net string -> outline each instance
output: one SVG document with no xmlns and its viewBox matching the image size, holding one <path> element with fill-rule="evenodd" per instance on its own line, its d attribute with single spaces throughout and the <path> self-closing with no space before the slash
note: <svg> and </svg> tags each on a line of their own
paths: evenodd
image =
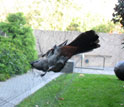
<svg viewBox="0 0 124 107">
<path fill-rule="evenodd" d="M 59 104 L 59 98 L 61 98 L 62 94 L 65 92 L 65 90 L 67 90 L 69 86 L 71 85 L 74 79 L 74 73 L 72 74 L 71 79 L 67 82 L 67 84 L 65 84 L 65 86 L 61 86 L 61 90 L 58 93 L 57 92 L 55 98 L 54 98 L 54 103 L 53 104 L 55 104 L 58 103 Z M 68 74 L 65 74 L 66 75 L 66 78 Z M 64 88 L 63 88 L 64 87 Z M 54 105 L 53 105 L 54 106 Z"/>
</svg>

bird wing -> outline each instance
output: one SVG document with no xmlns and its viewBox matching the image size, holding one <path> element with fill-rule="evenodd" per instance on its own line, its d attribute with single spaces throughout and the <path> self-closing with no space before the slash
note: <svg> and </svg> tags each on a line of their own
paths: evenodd
<svg viewBox="0 0 124 107">
<path fill-rule="evenodd" d="M 68 60 L 68 57 L 63 56 L 59 56 L 59 57 L 55 64 L 51 66 L 49 66 L 49 71 L 59 72 L 63 69 L 65 65 Z"/>
<path fill-rule="evenodd" d="M 43 53 L 42 57 L 46 57 L 44 56 L 48 57 L 54 54 L 54 49 L 55 51 L 56 45 L 54 45 L 54 47 L 50 49 L 44 54 Z M 62 47 L 66 45 L 68 41 L 67 39 L 66 41 L 65 41 L 56 47 L 61 47 Z"/>
</svg>

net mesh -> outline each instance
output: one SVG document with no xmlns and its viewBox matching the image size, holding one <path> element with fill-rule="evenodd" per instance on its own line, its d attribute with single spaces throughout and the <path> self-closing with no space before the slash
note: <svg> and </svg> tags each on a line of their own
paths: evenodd
<svg viewBox="0 0 124 107">
<path fill-rule="evenodd" d="M 6 107 L 16 106 L 16 104 L 17 104 L 25 98 L 32 94 L 33 93 L 37 90 L 45 85 L 45 87 L 47 88 L 48 94 L 48 95 L 46 96 L 51 97 L 52 90 L 54 86 L 51 84 L 46 84 L 52 80 L 63 74 L 59 73 L 56 74 L 52 72 L 47 73 L 46 76 L 42 77 L 39 75 L 43 72 L 35 71 L 37 70 L 32 70 L 25 74 L 20 76 L 13 77 L 10 79 L 4 82 L 0 82 L 0 107 L 8 106 Z M 38 23 L 37 20 L 41 21 L 42 20 L 42 15 L 45 15 L 48 17 L 47 14 L 45 14 L 46 10 L 46 8 L 44 8 L 44 5 L 50 5 L 49 3 L 45 4 L 46 2 L 44 4 L 44 0 L 23 0 L 0 0 L 0 22 L 6 20 L 6 16 L 10 13 L 23 12 L 28 20 L 29 20 L 28 24 L 32 26 L 32 28 L 39 28 L 40 24 L 44 24 L 44 29 L 46 28 L 47 30 L 48 25 L 44 23 Z M 58 91 L 53 97 L 53 102 L 46 102 L 46 104 L 48 104 L 52 107 L 56 104 L 60 104 L 58 100 L 68 88 L 72 83 L 74 78 L 74 74 L 72 74 L 71 79 L 64 84 L 60 83 L 68 77 L 66 76 L 68 75 L 64 74 L 63 78 L 59 80 L 58 81 L 58 85 L 62 85 L 61 86 L 58 90 Z M 82 67 L 82 57 L 81 59 L 79 55 L 75 58 L 74 57 L 71 59 L 75 59 L 76 62 L 75 63 L 76 67 Z M 41 54 L 43 54 L 42 49 L 43 51 L 42 46 L 41 48 L 39 44 L 38 47 Z M 29 100 L 30 105 L 35 102 L 29 97 L 30 101 Z M 41 97 L 41 103 L 44 102 L 44 98 Z M 38 12 L 41 10 L 40 9 L 45 9 L 41 12 L 43 12 L 42 14 Z M 40 7 L 39 1 L 41 1 L 43 5 Z M 66 35 L 64 35 L 63 37 L 64 41 L 66 39 Z M 36 7 L 39 7 L 39 10 L 37 11 Z M 36 102 L 37 105 L 40 102 Z M 47 18 L 46 20 L 44 19 L 47 23 Z M 38 41 L 38 45 L 39 43 L 41 41 Z M 39 107 L 37 106 L 35 104 L 35 107 Z M 50 8 L 48 8 L 49 10 L 50 13 Z M 57 42 L 56 38 L 54 37 L 56 41 Z M 45 49 L 49 49 L 47 48 L 45 47 Z M 34 105 L 32 105 L 33 107 L 34 107 Z M 42 96 L 41 94 L 40 96 Z M 55 26 L 56 28 L 56 25 Z M 61 37 L 62 39 L 62 36 Z M 45 92 L 44 93 L 45 95 Z"/>
</svg>

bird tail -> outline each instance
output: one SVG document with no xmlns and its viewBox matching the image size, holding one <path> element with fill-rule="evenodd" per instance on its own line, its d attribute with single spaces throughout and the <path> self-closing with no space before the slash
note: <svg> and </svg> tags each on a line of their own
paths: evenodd
<svg viewBox="0 0 124 107">
<path fill-rule="evenodd" d="M 91 51 L 96 48 L 100 47 L 99 43 L 98 45 L 99 41 L 99 36 L 94 32 L 96 31 L 91 30 L 89 31 L 85 31 L 87 32 L 82 33 L 74 40 L 69 44 L 67 45 L 70 46 L 78 48 L 76 49 L 78 50 L 74 53 L 76 54 L 86 52 Z"/>
</svg>

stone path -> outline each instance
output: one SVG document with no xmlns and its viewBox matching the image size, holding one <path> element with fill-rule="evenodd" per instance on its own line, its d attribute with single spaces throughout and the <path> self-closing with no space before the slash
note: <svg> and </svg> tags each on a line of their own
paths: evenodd
<svg viewBox="0 0 124 107">
<path fill-rule="evenodd" d="M 44 77 L 41 78 L 39 73 L 36 70 L 35 74 L 34 72 L 29 72 L 26 74 L 19 76 L 17 76 L 8 80 L 4 82 L 0 82 L 0 107 L 14 107 L 25 98 L 36 91 L 37 90 L 42 87 L 49 82 L 62 74 L 63 73 L 55 73 L 51 72 L 47 73 Z"/>
<path fill-rule="evenodd" d="M 44 77 L 41 78 L 39 72 L 35 70 L 35 72 L 29 72 L 26 74 L 19 76 L 17 76 L 8 80 L 4 82 L 0 82 L 0 107 L 14 107 L 19 103 L 25 98 L 36 91 L 37 90 L 42 87 L 49 82 L 62 74 L 63 73 L 55 73 L 51 72 L 47 73 Z M 74 71 L 74 73 L 84 73 L 97 74 L 101 74 L 114 75 L 114 74 L 113 70 L 99 70 L 87 69 L 83 69 L 75 68 Z"/>
</svg>

